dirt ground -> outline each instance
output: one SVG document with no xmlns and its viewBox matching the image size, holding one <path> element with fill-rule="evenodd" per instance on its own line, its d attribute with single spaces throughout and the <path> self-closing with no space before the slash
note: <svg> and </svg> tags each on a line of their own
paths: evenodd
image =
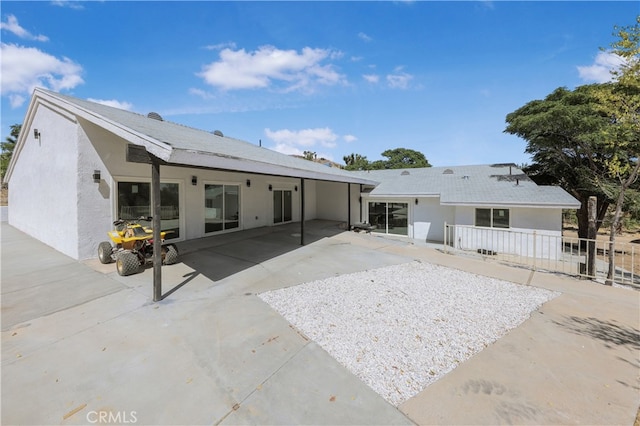
<svg viewBox="0 0 640 426">
<path fill-rule="evenodd" d="M 640 244 L 640 231 L 630 232 L 624 231 L 616 235 L 615 241 L 621 243 L 629 243 Z M 596 241 L 609 241 L 609 228 L 601 227 L 597 235 Z M 563 236 L 577 238 L 578 236 L 577 231 L 577 227 L 573 226 L 566 226 L 563 230 Z"/>
</svg>

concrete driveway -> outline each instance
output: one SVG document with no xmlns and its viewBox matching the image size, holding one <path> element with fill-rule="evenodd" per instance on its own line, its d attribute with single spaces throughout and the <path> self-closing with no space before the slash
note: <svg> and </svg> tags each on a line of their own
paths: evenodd
<svg viewBox="0 0 640 426">
<path fill-rule="evenodd" d="M 308 246 L 299 247 L 298 225 L 252 230 L 180 244 L 181 263 L 163 268 L 163 302 L 151 303 L 152 269 L 129 277 L 118 277 L 114 265 L 101 265 L 96 261 L 76 262 L 2 223 L 2 424 L 415 424 L 553 424 L 632 424 L 639 405 L 639 292 L 605 287 L 560 276 L 538 273 L 440 253 L 427 247 L 373 236 L 342 232 L 333 222 L 313 222 L 306 225 Z M 326 277 L 412 261 L 416 259 L 564 292 L 519 327 L 396 409 L 335 361 L 324 350 L 294 329 L 255 294 Z"/>
</svg>

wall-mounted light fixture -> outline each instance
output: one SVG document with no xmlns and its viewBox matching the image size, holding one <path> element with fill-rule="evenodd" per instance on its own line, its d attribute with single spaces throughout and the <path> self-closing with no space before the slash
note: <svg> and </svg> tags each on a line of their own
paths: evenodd
<svg viewBox="0 0 640 426">
<path fill-rule="evenodd" d="M 99 170 L 94 170 L 92 177 L 94 183 L 100 183 L 101 179 L 101 171 Z"/>
<path fill-rule="evenodd" d="M 273 189 L 272 185 L 270 184 L 269 183 L 268 190 L 270 191 L 274 190 Z"/>
<path fill-rule="evenodd" d="M 294 189 L 297 193 L 298 190 L 298 188 L 297 184 L 294 188 Z"/>
<path fill-rule="evenodd" d="M 359 199 L 359 203 L 362 203 L 362 198 L 360 195 Z"/>
<path fill-rule="evenodd" d="M 417 198 L 415 200 L 415 205 L 418 205 L 418 201 L 419 202 Z"/>
<path fill-rule="evenodd" d="M 197 184 L 197 175 L 196 177 L 195 175 L 191 177 L 191 181 L 192 185 L 196 186 Z"/>
<path fill-rule="evenodd" d="M 246 181 L 246 186 L 249 187 L 251 186 L 251 181 L 252 180 L 248 179 Z"/>
<path fill-rule="evenodd" d="M 40 139 L 41 133 L 37 130 L 39 129 L 34 129 L 34 138 L 36 139 Z"/>
</svg>

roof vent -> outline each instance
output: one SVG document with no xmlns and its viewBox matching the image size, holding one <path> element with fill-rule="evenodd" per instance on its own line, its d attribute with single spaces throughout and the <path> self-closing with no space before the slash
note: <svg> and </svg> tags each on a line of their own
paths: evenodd
<svg viewBox="0 0 640 426">
<path fill-rule="evenodd" d="M 463 178 L 461 179 L 465 180 L 469 180 L 469 176 L 467 175 L 465 175 L 461 177 Z"/>
<path fill-rule="evenodd" d="M 149 112 L 147 115 L 148 118 L 154 119 L 159 121 L 163 121 L 163 118 L 158 113 L 154 112 Z"/>
<path fill-rule="evenodd" d="M 402 171 L 401 174 L 403 176 L 410 175 L 410 172 L 406 170 L 404 171 Z"/>
<path fill-rule="evenodd" d="M 452 169 L 445 169 L 443 172 L 443 174 L 452 174 L 454 173 Z"/>
<path fill-rule="evenodd" d="M 223 133 L 219 130 L 214 130 L 212 133 L 217 136 L 222 137 L 224 137 Z"/>
</svg>

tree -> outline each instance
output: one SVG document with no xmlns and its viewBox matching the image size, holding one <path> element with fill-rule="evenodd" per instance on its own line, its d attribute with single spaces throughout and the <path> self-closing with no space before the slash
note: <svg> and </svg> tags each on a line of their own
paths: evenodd
<svg viewBox="0 0 640 426">
<path fill-rule="evenodd" d="M 10 136 L 6 136 L 5 142 L 1 142 L 0 145 L 1 152 L 0 155 L 0 179 L 3 179 L 7 169 L 10 161 L 21 130 L 21 124 L 15 124 L 10 126 Z"/>
<path fill-rule="evenodd" d="M 615 209 L 611 222 L 610 235 L 609 266 L 606 284 L 611 285 L 614 271 L 614 256 L 615 238 L 621 220 L 625 198 L 630 188 L 637 180 L 640 172 L 640 15 L 636 19 L 636 25 L 627 27 L 613 27 L 619 40 L 611 44 L 613 54 L 623 59 L 622 66 L 612 72 L 614 84 L 603 86 L 597 91 L 597 97 L 600 102 L 600 108 L 610 119 L 610 125 L 605 128 L 602 135 L 603 144 L 610 153 L 605 162 L 605 166 L 608 172 L 608 178 L 616 183 L 614 187 L 615 197 Z"/>
<path fill-rule="evenodd" d="M 600 143 L 602 132 L 610 123 L 610 119 L 605 112 L 600 109 L 596 95 L 600 85 L 588 85 L 578 87 L 572 91 L 565 88 L 558 88 L 543 100 L 535 100 L 507 115 L 505 132 L 516 135 L 527 141 L 525 152 L 532 154 L 533 164 L 524 170 L 537 184 L 553 184 L 561 186 L 581 202 L 581 206 L 577 212 L 579 238 L 586 238 L 588 229 L 588 200 L 590 196 L 596 196 L 598 201 L 597 226 L 600 226 L 612 199 L 599 183 L 607 176 L 608 172 L 604 160 L 613 154 Z"/>
<path fill-rule="evenodd" d="M 431 167 L 431 165 L 422 153 L 414 150 L 403 148 L 397 148 L 384 151 L 381 155 L 388 160 L 377 160 L 373 162 L 369 162 L 366 157 L 358 154 L 352 154 L 342 157 L 346 165 L 345 169 L 350 170 L 370 170 L 393 169 L 412 168 Z"/>
<path fill-rule="evenodd" d="M 352 153 L 352 154 L 344 156 L 343 159 L 346 165 L 345 170 L 368 170 L 370 164 L 366 157 L 359 154 Z"/>
<path fill-rule="evenodd" d="M 383 169 L 421 168 L 426 167 L 432 167 L 422 152 L 404 148 L 397 148 L 384 151 L 381 155 L 388 158 L 386 161 L 382 160 Z"/>
<path fill-rule="evenodd" d="M 315 161 L 317 158 L 317 154 L 316 152 L 308 151 L 304 151 L 303 154 L 304 159 L 311 161 Z"/>
</svg>

